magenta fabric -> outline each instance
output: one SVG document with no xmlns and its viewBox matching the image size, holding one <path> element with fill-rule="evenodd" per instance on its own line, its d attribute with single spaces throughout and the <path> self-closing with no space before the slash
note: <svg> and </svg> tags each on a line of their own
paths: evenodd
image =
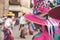
<svg viewBox="0 0 60 40">
<path fill-rule="evenodd" d="M 45 7 L 43 10 L 44 13 L 48 13 L 49 11 L 49 7 Z"/>
<path fill-rule="evenodd" d="M 40 19 L 36 17 L 34 16 L 36 15 L 31 14 L 28 14 L 24 15 L 26 19 L 35 23 L 43 25 L 42 26 L 42 30 L 44 33 L 45 29 L 44 25 L 46 24 L 45 20 Z"/>
<path fill-rule="evenodd" d="M 31 14 L 27 14 L 23 16 L 28 20 L 38 24 L 41 24 L 42 25 L 43 33 L 44 31 L 44 25 L 46 24 L 46 20 L 38 19 L 40 18 L 35 17 L 35 15 Z M 59 21 L 55 19 L 54 20 L 59 23 Z"/>
<path fill-rule="evenodd" d="M 60 34 L 60 28 L 58 28 L 56 32 L 56 34 Z"/>
<path fill-rule="evenodd" d="M 25 17 L 26 19 L 38 24 L 45 25 L 45 20 L 40 19 L 36 17 L 34 16 L 36 15 L 30 14 L 26 14 Z"/>
<path fill-rule="evenodd" d="M 37 9 L 37 10 L 42 12 L 47 13 L 49 12 L 49 7 L 43 7 L 43 5 L 40 5 Z"/>
<path fill-rule="evenodd" d="M 58 20 L 60 20 L 60 6 L 58 6 L 49 11 L 49 13 L 48 13 L 50 17 L 54 18 Z"/>
<path fill-rule="evenodd" d="M 37 0 L 33 0 L 34 2 L 34 7 L 36 7 L 37 2 L 35 1 Z M 40 0 L 40 4 L 42 1 L 44 0 Z"/>
<path fill-rule="evenodd" d="M 34 8 L 36 5 L 36 0 L 34 0 Z"/>
<path fill-rule="evenodd" d="M 48 32 L 44 31 L 46 32 L 44 32 L 40 35 L 37 37 L 33 39 L 35 40 L 49 40 L 49 37 Z"/>
<path fill-rule="evenodd" d="M 42 6 L 42 1 L 44 0 L 39 0 L 39 2 L 35 2 L 38 0 L 34 0 L 34 9 L 35 9 L 41 12 L 48 13 L 49 9 L 50 8 L 46 6 L 45 8 L 43 4 Z M 38 4 L 40 5 L 37 5 Z M 37 8 L 37 6 L 38 6 L 38 7 Z"/>
<path fill-rule="evenodd" d="M 37 7 L 37 10 L 42 11 L 43 11 L 43 5 L 40 5 L 38 9 Z"/>
</svg>

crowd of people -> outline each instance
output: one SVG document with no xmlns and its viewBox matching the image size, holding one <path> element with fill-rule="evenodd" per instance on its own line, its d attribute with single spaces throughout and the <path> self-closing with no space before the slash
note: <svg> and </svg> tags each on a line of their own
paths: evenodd
<svg viewBox="0 0 60 40">
<path fill-rule="evenodd" d="M 25 19 L 24 15 L 26 14 L 24 12 L 20 17 L 16 18 L 14 16 L 8 15 L 6 17 L 2 17 L 0 21 L 2 26 L 2 30 L 4 34 L 4 38 L 2 39 L 7 40 L 14 40 L 15 39 L 13 33 L 13 31 L 14 27 L 18 25 L 18 29 L 20 33 L 19 37 L 22 38 L 27 38 L 24 36 L 29 35 L 33 35 L 36 28 L 35 29 L 34 23 L 29 21 Z"/>
<path fill-rule="evenodd" d="M 27 36 L 27 35 L 33 35 L 37 31 L 39 33 L 33 36 L 33 38 L 32 39 L 35 38 L 36 36 L 39 36 L 44 31 L 42 30 L 42 25 L 36 24 L 36 23 L 31 22 L 25 19 L 24 15 L 25 15 L 25 13 L 23 13 L 24 14 L 19 17 L 19 18 L 16 18 L 8 15 L 7 16 L 2 18 L 2 20 L 4 20 L 1 25 L 4 25 L 2 26 L 2 30 L 4 34 L 4 40 L 14 40 L 15 39 L 13 34 L 13 29 L 15 26 L 18 25 L 18 29 L 20 33 L 19 37 L 25 39 L 26 37 L 25 36 Z M 51 28 L 47 28 L 47 25 L 45 29 L 47 32 L 50 32 L 50 30 L 47 30 Z M 57 30 L 57 26 L 55 27 L 56 29 L 54 30 L 59 31 L 59 29 Z M 51 24 L 48 24 L 48 26 Z M 55 33 L 58 33 L 54 31 Z M 60 25 L 60 22 L 59 25 Z M 53 31 L 51 30 L 51 31 Z M 51 19 L 51 18 L 50 18 Z M 49 22 L 48 22 L 49 23 Z M 54 24 L 54 23 L 53 24 Z M 58 25 L 58 24 L 57 24 Z"/>
</svg>

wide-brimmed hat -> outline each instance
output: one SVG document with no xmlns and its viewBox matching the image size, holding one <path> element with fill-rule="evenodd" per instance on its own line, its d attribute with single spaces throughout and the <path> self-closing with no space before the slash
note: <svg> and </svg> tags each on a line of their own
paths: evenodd
<svg viewBox="0 0 60 40">
<path fill-rule="evenodd" d="M 53 8 L 48 12 L 48 14 L 49 16 L 57 20 L 60 20 L 60 6 L 58 6 Z"/>
<path fill-rule="evenodd" d="M 10 11 L 7 15 L 6 13 L 6 16 L 14 16 L 16 15 L 11 12 Z"/>
<path fill-rule="evenodd" d="M 49 16 L 55 20 L 55 21 L 60 22 L 60 6 L 58 6 L 52 9 L 48 12 L 48 16 Z M 43 25 L 46 25 L 46 20 L 41 19 L 37 17 L 35 16 L 37 15 L 31 14 L 26 14 L 25 17 L 26 19 L 35 23 Z"/>
<path fill-rule="evenodd" d="M 35 23 L 43 25 L 45 25 L 45 20 L 38 18 L 33 14 L 25 14 L 24 17 L 28 20 Z"/>
</svg>

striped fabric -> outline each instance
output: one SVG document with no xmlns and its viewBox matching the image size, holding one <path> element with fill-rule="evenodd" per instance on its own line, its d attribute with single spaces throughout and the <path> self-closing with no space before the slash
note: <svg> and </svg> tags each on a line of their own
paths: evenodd
<svg viewBox="0 0 60 40">
<path fill-rule="evenodd" d="M 53 40 L 53 38 L 54 32 L 57 30 L 54 30 L 58 28 L 58 25 L 56 21 L 51 18 L 50 18 L 46 21 L 47 23 L 49 35 L 52 37 L 52 39 L 50 38 L 48 39 Z M 50 32 L 51 30 L 51 34 Z"/>
</svg>

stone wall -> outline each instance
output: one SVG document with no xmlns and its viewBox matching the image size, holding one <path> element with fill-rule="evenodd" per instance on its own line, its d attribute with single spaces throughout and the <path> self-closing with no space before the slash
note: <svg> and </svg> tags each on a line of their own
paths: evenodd
<svg viewBox="0 0 60 40">
<path fill-rule="evenodd" d="M 17 0 L 20 1 L 20 2 L 22 6 L 20 8 L 20 5 L 16 6 L 18 5 L 13 6 L 15 5 L 9 5 L 9 0 L 0 0 L 0 15 L 3 16 L 3 15 L 6 16 L 4 15 L 10 11 L 8 10 L 15 11 L 21 11 L 25 13 L 32 13 L 32 9 L 30 9 L 30 0 L 29 1 L 27 0 L 23 1 L 25 0 L 21 1 L 23 0 Z M 25 2 L 25 3 L 24 4 L 24 2 Z"/>
<path fill-rule="evenodd" d="M 9 6 L 9 0 L 0 0 L 0 16 L 2 16 L 4 15 L 8 12 L 9 8 L 8 10 Z"/>
<path fill-rule="evenodd" d="M 3 1 L 1 0 L 0 3 L 0 18 L 3 14 Z"/>
</svg>

